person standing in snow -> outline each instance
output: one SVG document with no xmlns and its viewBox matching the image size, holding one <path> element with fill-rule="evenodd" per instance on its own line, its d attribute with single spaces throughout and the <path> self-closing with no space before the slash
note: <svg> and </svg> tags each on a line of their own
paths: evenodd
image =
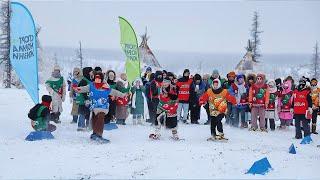
<svg viewBox="0 0 320 180">
<path fill-rule="evenodd" d="M 247 128 L 248 126 L 247 121 L 245 116 L 245 112 L 248 107 L 248 103 L 249 87 L 246 85 L 245 80 L 245 76 L 242 74 L 238 74 L 236 78 L 236 79 L 235 83 L 231 85 L 231 92 L 235 92 L 234 93 L 236 100 L 235 112 L 234 116 L 234 121 L 232 125 L 235 127 L 237 127 L 239 126 L 239 122 L 241 122 L 240 128 Z M 241 121 L 240 119 L 241 117 Z"/>
<path fill-rule="evenodd" d="M 73 118 L 72 119 L 71 123 L 77 123 L 78 121 L 79 115 L 78 111 L 79 107 L 79 105 L 76 100 L 77 96 L 76 92 L 74 92 L 73 88 L 70 88 L 69 94 L 70 102 L 72 103 L 72 107 L 71 114 Z M 83 77 L 80 68 L 76 67 L 73 70 L 73 77 L 71 81 L 71 87 L 78 87 L 79 84 Z"/>
<path fill-rule="evenodd" d="M 47 95 L 43 95 L 41 104 L 38 104 L 36 105 L 29 111 L 28 116 L 31 120 L 31 124 L 32 128 L 36 131 L 47 131 L 52 132 L 56 130 L 56 126 L 52 124 L 50 124 L 50 121 L 56 121 L 56 120 L 53 114 L 50 113 L 50 108 L 52 100 L 51 96 Z"/>
<path fill-rule="evenodd" d="M 193 82 L 192 86 L 194 87 L 194 92 L 193 90 L 191 95 L 190 93 L 190 114 L 191 124 L 199 124 L 198 120 L 200 119 L 200 113 L 201 107 L 199 104 L 199 99 L 206 90 L 206 84 L 202 81 L 202 77 L 198 74 L 195 74 L 193 78 Z"/>
<path fill-rule="evenodd" d="M 236 100 L 234 96 L 230 95 L 230 94 L 226 89 L 222 88 L 221 82 L 219 79 L 215 79 L 212 83 L 211 88 L 210 88 L 200 97 L 199 104 L 202 105 L 206 103 L 209 103 L 209 107 L 211 118 L 211 128 L 210 126 L 211 132 L 211 137 L 207 139 L 210 140 L 221 140 L 226 139 L 224 136 L 223 129 L 222 120 L 227 110 L 227 102 L 231 102 L 232 104 L 236 104 Z M 216 132 L 216 127 L 218 131 L 218 133 L 216 133 Z"/>
<path fill-rule="evenodd" d="M 107 114 L 106 113 L 105 122 L 106 124 L 115 119 L 116 107 L 116 98 L 110 95 L 109 98 L 109 110 Z M 116 89 L 116 75 L 115 71 L 111 70 L 108 70 L 106 73 L 106 81 L 110 88 L 112 89 Z"/>
<path fill-rule="evenodd" d="M 149 113 L 148 108 L 147 99 L 145 95 L 145 88 L 140 78 L 137 78 L 133 83 L 133 85 L 131 89 L 132 96 L 131 113 L 133 116 L 133 123 L 134 125 L 138 124 L 142 125 L 143 124 L 142 121 L 144 119 L 148 119 L 149 117 Z"/>
<path fill-rule="evenodd" d="M 304 133 L 304 137 L 309 136 L 310 134 L 310 127 L 309 122 L 312 117 L 309 117 L 309 114 L 312 114 L 313 110 L 312 109 L 312 100 L 311 95 L 310 88 L 306 86 L 307 82 L 305 78 L 301 78 L 297 87 L 293 92 L 293 99 L 291 112 L 294 114 L 295 126 L 296 133 L 295 134 L 295 138 L 298 139 L 302 139 L 301 125 L 302 123 Z"/>
<path fill-rule="evenodd" d="M 176 84 L 179 104 L 177 112 L 178 114 L 178 120 L 184 122 L 182 123 L 188 124 L 187 120 L 188 116 L 189 109 L 190 95 L 194 90 L 194 86 L 193 88 L 192 83 L 193 82 L 191 78 L 189 78 L 190 74 L 190 71 L 187 69 L 185 69 L 183 73 L 183 77 L 180 78 Z M 183 115 L 182 113 L 183 110 Z"/>
<path fill-rule="evenodd" d="M 267 84 L 269 88 L 269 92 L 270 96 L 268 106 L 266 107 L 265 124 L 265 128 L 268 129 L 268 121 L 269 123 L 270 128 L 273 132 L 275 129 L 275 121 L 277 118 L 277 112 L 280 112 L 277 110 L 278 98 L 278 93 L 276 85 L 276 83 L 274 80 L 270 79 L 267 83 Z"/>
<path fill-rule="evenodd" d="M 90 102 L 88 93 L 76 93 L 76 97 L 75 100 L 76 102 L 79 106 L 78 111 L 79 115 L 78 126 L 78 131 L 83 131 L 89 126 L 90 112 L 89 105 L 90 107 Z M 79 82 L 77 87 L 81 87 L 86 86 L 92 81 L 93 73 L 93 69 L 90 67 L 84 67 L 82 71 L 83 77 L 80 82 Z"/>
<path fill-rule="evenodd" d="M 163 78 L 162 71 L 156 71 L 155 75 L 155 79 L 151 81 L 150 88 L 150 100 L 151 104 L 150 109 L 150 119 L 152 124 L 156 124 L 155 123 L 157 120 L 157 109 L 159 101 L 160 95 L 160 91 L 162 84 Z"/>
<path fill-rule="evenodd" d="M 312 119 L 311 132 L 314 134 L 318 134 L 318 132 L 316 132 L 317 121 L 318 111 L 319 113 L 320 99 L 320 88 L 318 86 L 318 82 L 316 78 L 312 78 L 314 79 L 311 79 L 311 90 L 312 104 L 313 102 L 312 108 L 313 112 L 312 115 Z"/>
<path fill-rule="evenodd" d="M 149 79 L 149 81 L 144 85 L 145 91 L 145 95 L 147 100 L 148 108 L 149 117 L 147 119 L 146 117 L 146 122 L 152 123 L 151 120 L 151 112 L 152 104 L 151 99 L 151 95 L 150 91 L 151 93 L 150 87 L 151 83 L 155 78 L 155 74 L 153 73 L 151 73 Z"/>
<path fill-rule="evenodd" d="M 289 126 L 293 119 L 293 115 L 290 111 L 293 98 L 292 83 L 291 85 L 292 81 L 291 80 L 287 80 L 283 83 L 282 90 L 279 94 L 278 102 L 279 114 L 280 123 L 281 123 L 279 128 L 282 129 L 286 129 L 287 126 Z"/>
<path fill-rule="evenodd" d="M 253 85 L 255 84 L 256 80 L 256 75 L 254 74 L 248 74 L 248 75 L 246 82 L 247 86 L 248 84 L 249 89 L 249 91 L 252 86 Z M 251 108 L 249 105 L 246 111 L 246 118 L 250 125 L 251 123 Z"/>
<path fill-rule="evenodd" d="M 129 114 L 128 113 L 128 104 L 129 100 L 127 96 L 125 98 L 121 98 L 121 97 L 116 98 L 116 114 L 115 112 L 116 122 L 117 124 L 126 125 L 126 123 L 125 122 Z M 125 94 L 126 94 L 130 93 L 130 89 L 131 87 L 128 81 L 127 80 L 127 76 L 124 72 L 120 75 L 120 79 L 117 81 L 116 86 L 116 90 L 117 90 Z"/>
<path fill-rule="evenodd" d="M 52 73 L 50 78 L 45 82 L 47 91 L 49 92 L 49 94 L 52 98 L 52 111 L 54 114 L 55 119 L 60 123 L 60 116 L 63 110 L 62 106 L 62 102 L 66 101 L 65 100 L 66 92 L 66 85 L 64 79 L 61 75 L 60 68 L 58 65 L 55 65 Z"/>
<path fill-rule="evenodd" d="M 90 108 L 92 112 L 93 110 L 94 115 L 92 120 L 92 124 L 93 132 L 90 137 L 93 140 L 95 140 L 99 142 L 106 143 L 110 141 L 102 137 L 103 133 L 104 125 L 104 119 L 109 110 L 109 95 L 116 97 L 125 97 L 126 95 L 116 90 L 109 87 L 104 81 L 104 75 L 100 72 L 94 74 L 94 82 L 90 82 L 90 84 L 86 86 L 74 88 L 77 93 L 89 93 L 91 104 Z"/>
<path fill-rule="evenodd" d="M 238 127 L 239 122 L 235 122 L 236 107 L 229 102 L 227 104 L 227 110 L 225 120 L 226 118 L 226 124 L 228 124 L 232 126 Z M 227 74 L 227 78 L 228 80 L 223 84 L 222 85 L 223 88 L 227 89 L 232 96 L 235 96 L 236 90 L 237 89 L 233 89 L 232 86 L 237 87 L 235 86 L 234 85 L 236 75 L 235 72 L 232 71 Z"/>
<path fill-rule="evenodd" d="M 269 89 L 266 83 L 265 82 L 265 75 L 263 74 L 257 74 L 257 76 L 256 83 L 252 85 L 249 91 L 249 104 L 251 108 L 251 120 L 252 118 L 250 131 L 256 131 L 258 128 L 258 116 L 259 118 L 259 126 L 261 131 L 263 132 L 267 132 L 266 128 L 265 127 L 265 110 L 269 103 L 269 95 L 270 97 Z"/>
</svg>

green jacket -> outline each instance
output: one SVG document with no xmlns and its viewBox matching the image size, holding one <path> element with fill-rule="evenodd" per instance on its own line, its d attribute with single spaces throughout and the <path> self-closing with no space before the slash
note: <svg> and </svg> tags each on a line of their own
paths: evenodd
<svg viewBox="0 0 320 180">
<path fill-rule="evenodd" d="M 37 118 L 33 121 L 35 121 L 34 128 L 37 131 L 42 131 L 47 129 L 48 122 L 47 117 L 48 113 L 50 113 L 48 108 L 46 106 L 42 105 L 38 108 L 37 113 Z"/>
</svg>

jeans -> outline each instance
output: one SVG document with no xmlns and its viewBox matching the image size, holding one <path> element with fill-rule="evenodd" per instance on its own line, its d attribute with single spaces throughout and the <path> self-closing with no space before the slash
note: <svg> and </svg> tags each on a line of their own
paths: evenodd
<svg viewBox="0 0 320 180">
<path fill-rule="evenodd" d="M 238 127 L 238 125 L 241 117 L 241 123 L 245 123 L 246 121 L 246 116 L 245 118 L 246 111 L 245 113 L 246 109 L 241 107 L 242 108 L 234 108 L 235 110 L 235 117 L 233 122 L 235 123 L 231 124 L 236 127 Z"/>
<path fill-rule="evenodd" d="M 79 115 L 78 123 L 78 127 L 81 128 L 85 128 L 86 126 L 86 120 L 84 115 Z"/>
<path fill-rule="evenodd" d="M 183 121 L 187 120 L 188 113 L 189 109 L 189 103 L 179 103 L 178 106 L 177 112 L 178 120 L 185 120 Z M 183 116 L 181 116 L 182 111 L 183 109 Z"/>
</svg>

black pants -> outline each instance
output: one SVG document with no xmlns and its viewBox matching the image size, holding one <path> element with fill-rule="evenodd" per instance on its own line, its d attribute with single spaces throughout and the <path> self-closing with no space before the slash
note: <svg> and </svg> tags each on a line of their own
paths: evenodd
<svg viewBox="0 0 320 180">
<path fill-rule="evenodd" d="M 223 133 L 223 127 L 222 122 L 221 122 L 224 116 L 224 114 L 220 114 L 217 116 L 212 116 L 210 117 L 211 121 L 211 135 L 214 136 L 216 135 L 216 127 L 218 131 L 218 132 Z"/>
<path fill-rule="evenodd" d="M 156 120 L 157 116 L 157 107 L 159 103 L 159 99 L 155 98 L 151 100 L 151 105 L 149 111 L 150 113 L 149 114 L 151 123 L 154 124 L 156 123 L 157 119 Z"/>
<path fill-rule="evenodd" d="M 193 106 L 195 105 L 190 105 L 189 110 L 190 108 L 190 115 L 191 123 L 197 123 L 200 118 L 200 110 L 201 106 L 197 105 Z"/>
<path fill-rule="evenodd" d="M 265 128 L 268 129 L 268 121 L 269 119 L 270 128 L 271 130 L 275 130 L 275 120 L 273 118 L 267 119 L 266 117 L 265 122 Z"/>
<path fill-rule="evenodd" d="M 314 109 L 312 115 L 312 124 L 316 124 L 317 122 L 318 111 L 320 111 L 318 109 Z"/>
<path fill-rule="evenodd" d="M 210 115 L 209 104 L 208 103 L 204 106 L 203 107 L 205 108 L 208 120 L 207 118 L 208 123 L 209 122 L 211 117 Z"/>
<path fill-rule="evenodd" d="M 300 115 L 294 115 L 295 123 L 296 134 L 295 137 L 298 138 L 302 138 L 301 123 L 302 122 L 303 129 L 304 133 L 304 137 L 309 136 L 310 134 L 310 129 L 309 122 L 311 121 L 306 119 L 304 114 L 302 115 L 298 114 Z"/>
</svg>

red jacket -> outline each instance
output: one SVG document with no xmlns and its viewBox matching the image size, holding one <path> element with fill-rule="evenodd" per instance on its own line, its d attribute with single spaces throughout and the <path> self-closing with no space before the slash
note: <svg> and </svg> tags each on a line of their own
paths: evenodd
<svg viewBox="0 0 320 180">
<path fill-rule="evenodd" d="M 179 102 L 181 102 L 188 103 L 189 101 L 190 95 L 190 91 L 192 83 L 193 82 L 192 79 L 187 80 L 189 81 L 178 81 L 176 84 L 176 85 L 178 88 L 178 98 Z"/>
<path fill-rule="evenodd" d="M 299 91 L 297 89 L 295 90 L 293 95 L 294 99 L 294 114 L 298 114 L 303 115 L 301 114 L 306 114 L 306 112 L 310 106 L 308 102 L 308 95 L 310 94 L 310 90 L 306 89 Z"/>
</svg>

